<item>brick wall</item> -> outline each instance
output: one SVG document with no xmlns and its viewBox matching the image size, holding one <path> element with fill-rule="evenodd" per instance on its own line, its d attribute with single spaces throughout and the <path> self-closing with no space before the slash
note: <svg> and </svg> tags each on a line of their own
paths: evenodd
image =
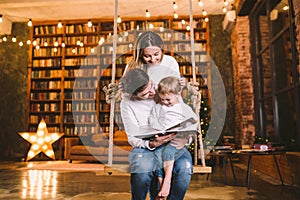
<svg viewBox="0 0 300 200">
<path fill-rule="evenodd" d="M 236 21 L 236 25 L 232 33 L 232 55 L 233 69 L 234 81 L 235 99 L 236 113 L 235 117 L 236 125 L 236 142 L 238 148 L 244 145 L 252 145 L 255 132 L 254 121 L 254 107 L 252 73 L 250 51 L 250 30 L 249 21 L 248 17 L 238 17 Z"/>
</svg>

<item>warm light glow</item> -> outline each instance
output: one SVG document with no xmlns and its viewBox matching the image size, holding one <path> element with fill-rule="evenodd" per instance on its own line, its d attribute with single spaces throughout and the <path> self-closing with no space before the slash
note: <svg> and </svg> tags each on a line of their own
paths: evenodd
<svg viewBox="0 0 300 200">
<path fill-rule="evenodd" d="M 122 21 L 121 17 L 119 16 L 118 15 L 117 22 L 117 23 L 121 23 Z"/>
<path fill-rule="evenodd" d="M 73 55 L 74 54 L 76 53 L 76 49 L 74 47 L 72 50 Z"/>
<path fill-rule="evenodd" d="M 201 8 L 204 4 L 201 0 L 198 0 L 198 4 Z"/>
<path fill-rule="evenodd" d="M 31 135 L 29 138 L 30 141 L 32 142 L 36 142 L 37 141 L 37 137 L 35 135 Z"/>
<path fill-rule="evenodd" d="M 44 131 L 43 130 L 39 130 L 38 129 L 37 134 L 39 137 L 44 135 Z"/>
<path fill-rule="evenodd" d="M 81 42 L 79 39 L 78 39 L 76 43 L 76 45 L 78 45 L 79 46 Z"/>
<path fill-rule="evenodd" d="M 63 26 L 61 21 L 59 21 L 57 25 L 58 28 L 62 28 L 62 26 Z"/>
<path fill-rule="evenodd" d="M 202 13 L 202 15 L 205 16 L 207 15 L 207 13 L 203 8 Z"/>
<path fill-rule="evenodd" d="M 35 144 L 33 144 L 32 147 L 32 149 L 36 151 L 37 150 L 39 149 L 39 145 Z"/>
<path fill-rule="evenodd" d="M 227 11 L 226 7 L 223 7 L 222 9 L 223 13 L 226 13 Z"/>
<path fill-rule="evenodd" d="M 37 49 L 35 50 L 37 50 L 41 49 L 40 48 L 39 44 L 38 46 L 37 44 L 35 48 Z"/>
<path fill-rule="evenodd" d="M 224 5 L 227 6 L 228 6 L 229 2 L 226 0 L 224 0 Z"/>
<path fill-rule="evenodd" d="M 54 43 L 55 48 L 56 47 L 58 46 L 58 42 L 56 40 Z"/>
<path fill-rule="evenodd" d="M 150 17 L 151 15 L 149 11 L 147 9 L 146 11 L 146 17 Z"/>
<path fill-rule="evenodd" d="M 173 3 L 173 8 L 176 10 L 178 7 L 175 1 Z"/>
<path fill-rule="evenodd" d="M 23 132 L 19 133 L 19 135 L 29 142 L 31 143 L 31 145 L 30 149 L 27 154 L 27 158 L 26 161 L 30 160 L 41 152 L 45 153 L 49 158 L 55 159 L 54 152 L 53 153 L 52 143 L 53 143 L 63 136 L 63 134 L 59 133 L 48 133 L 47 127 L 45 121 L 42 119 L 38 126 L 38 128 L 36 132 Z"/>
<path fill-rule="evenodd" d="M 15 36 L 12 37 L 12 42 L 16 42 L 17 40 Z"/>
<path fill-rule="evenodd" d="M 183 18 L 181 21 L 182 24 L 186 24 L 186 22 Z"/>
<path fill-rule="evenodd" d="M 25 140 L 28 140 L 29 136 L 29 133 L 23 133 L 22 136 Z"/>
<path fill-rule="evenodd" d="M 207 17 L 203 20 L 206 22 L 210 21 L 209 20 L 209 18 Z"/>
<path fill-rule="evenodd" d="M 33 46 L 36 46 L 37 44 L 37 42 L 35 40 L 32 42 Z"/>
<path fill-rule="evenodd" d="M 88 20 L 88 24 L 87 22 L 88 27 L 92 27 L 93 25 L 91 21 L 92 20 Z"/>
<path fill-rule="evenodd" d="M 23 42 L 21 42 L 23 41 L 19 42 L 19 46 L 23 46 Z"/>
<path fill-rule="evenodd" d="M 177 19 L 178 17 L 178 15 L 175 11 L 174 13 L 174 18 Z"/>
<path fill-rule="evenodd" d="M 31 41 L 29 40 L 27 40 L 27 44 L 30 45 L 31 43 Z"/>
<path fill-rule="evenodd" d="M 32 20 L 30 18 L 27 24 L 30 28 L 32 25 Z"/>
<path fill-rule="evenodd" d="M 46 40 L 44 43 L 45 48 L 46 47 L 48 46 L 48 42 Z"/>
<path fill-rule="evenodd" d="M 102 45 L 104 42 L 105 40 L 102 36 L 99 41 L 99 45 Z"/>
<path fill-rule="evenodd" d="M 150 30 L 151 29 L 155 28 L 154 27 L 154 26 L 151 22 L 149 25 Z"/>
<path fill-rule="evenodd" d="M 164 32 L 164 27 L 161 27 L 159 28 L 160 32 Z"/>
<path fill-rule="evenodd" d="M 2 39 L 5 43 L 7 41 L 7 37 L 4 36 Z"/>
<path fill-rule="evenodd" d="M 287 5 L 283 7 L 283 10 L 286 10 L 284 11 L 289 10 L 289 5 L 288 7 Z"/>
<path fill-rule="evenodd" d="M 56 47 L 52 50 L 56 53 L 58 51 Z"/>
<path fill-rule="evenodd" d="M 95 51 L 94 48 L 91 48 L 91 54 L 94 54 Z"/>
<path fill-rule="evenodd" d="M 191 29 L 189 25 L 187 25 L 186 28 L 187 31 L 191 31 L 189 30 Z"/>
<path fill-rule="evenodd" d="M 65 43 L 63 41 L 61 45 L 64 49 L 65 46 Z"/>
</svg>

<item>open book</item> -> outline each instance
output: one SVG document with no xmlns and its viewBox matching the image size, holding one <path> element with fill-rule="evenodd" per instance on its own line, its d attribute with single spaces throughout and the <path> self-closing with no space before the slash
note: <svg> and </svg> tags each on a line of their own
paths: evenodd
<svg viewBox="0 0 300 200">
<path fill-rule="evenodd" d="M 196 131 L 197 129 L 197 120 L 192 117 L 175 124 L 168 127 L 163 130 L 158 130 L 154 129 L 149 125 L 145 126 L 141 126 L 139 129 L 139 133 L 142 133 L 139 135 L 135 135 L 135 137 L 143 139 L 151 139 L 156 135 L 164 135 L 176 132 L 185 132 Z"/>
</svg>

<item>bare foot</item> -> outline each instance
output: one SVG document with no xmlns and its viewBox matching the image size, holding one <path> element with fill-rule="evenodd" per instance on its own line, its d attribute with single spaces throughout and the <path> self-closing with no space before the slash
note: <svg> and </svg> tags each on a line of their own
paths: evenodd
<svg viewBox="0 0 300 200">
<path fill-rule="evenodd" d="M 167 181 L 164 181 L 160 190 L 158 194 L 158 197 L 167 197 L 169 194 L 170 190 L 171 182 Z"/>
</svg>

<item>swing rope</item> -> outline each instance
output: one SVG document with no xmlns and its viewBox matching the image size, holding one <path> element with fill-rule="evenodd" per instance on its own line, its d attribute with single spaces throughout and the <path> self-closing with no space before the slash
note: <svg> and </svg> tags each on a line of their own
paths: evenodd
<svg viewBox="0 0 300 200">
<path fill-rule="evenodd" d="M 202 165 L 204 168 L 206 166 L 205 162 L 204 151 L 201 128 L 200 119 L 201 96 L 201 94 L 198 88 L 198 86 L 196 82 L 196 70 L 195 61 L 194 40 L 194 34 L 193 15 L 192 0 L 189 0 L 190 8 L 190 33 L 191 51 L 191 55 L 192 69 L 193 79 L 192 83 L 188 83 L 188 89 L 192 92 L 192 96 L 191 98 L 194 109 L 198 116 L 198 121 L 199 121 L 197 129 L 198 134 L 195 136 L 194 143 L 194 164 L 197 165 L 198 163 L 198 138 L 199 140 L 200 150 L 200 154 Z M 199 134 L 199 139 L 198 137 Z"/>
<path fill-rule="evenodd" d="M 117 40 L 117 25 L 118 7 L 118 0 L 115 0 L 114 7 L 114 22 L 113 39 L 113 43 L 112 62 L 112 68 L 111 83 L 115 84 L 116 68 L 116 58 Z M 114 124 L 114 120 L 115 102 L 115 98 L 114 96 L 111 100 L 110 108 L 109 133 L 109 137 L 108 156 L 108 166 L 112 166 L 113 158 L 113 140 Z"/>
</svg>

